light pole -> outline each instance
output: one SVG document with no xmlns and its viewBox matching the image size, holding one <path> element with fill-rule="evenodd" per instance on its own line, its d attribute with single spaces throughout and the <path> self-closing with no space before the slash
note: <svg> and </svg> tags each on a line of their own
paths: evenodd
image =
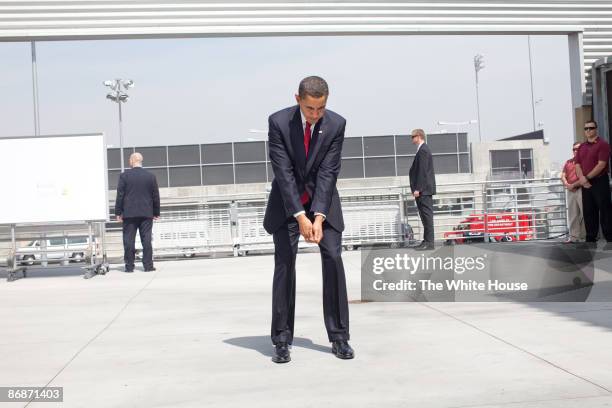
<svg viewBox="0 0 612 408">
<path fill-rule="evenodd" d="M 534 92 L 533 69 L 532 59 L 531 44 L 531 39 L 530 35 L 527 35 L 528 54 L 529 62 L 530 83 L 532 110 L 533 131 L 536 131 L 536 117 L 535 104 L 536 104 L 534 96 Z"/>
<path fill-rule="evenodd" d="M 479 94 L 479 71 L 485 67 L 484 62 L 484 56 L 478 53 L 474 58 L 474 64 L 476 84 L 477 111 L 478 132 L 479 136 L 479 142 L 482 142 L 481 125 L 480 115 Z"/>
<path fill-rule="evenodd" d="M 32 41 L 31 44 L 32 71 L 33 96 L 34 116 L 34 123 L 35 135 L 38 136 L 40 135 L 40 123 L 39 106 L 38 87 L 37 64 L 36 49 L 36 45 L 34 41 Z"/>
<path fill-rule="evenodd" d="M 478 120 L 468 120 L 470 121 L 454 122 L 442 121 L 438 121 L 437 124 L 441 126 L 455 126 L 457 135 L 459 134 L 459 127 L 478 123 Z"/>
<path fill-rule="evenodd" d="M 130 99 L 126 92 L 135 85 L 133 80 L 116 79 L 114 80 L 106 80 L 103 84 L 112 90 L 106 96 L 106 98 L 118 104 L 119 118 L 119 141 L 120 149 L 121 171 L 123 174 L 124 168 L 123 134 L 122 129 L 122 113 L 121 104 L 126 102 Z"/>
</svg>

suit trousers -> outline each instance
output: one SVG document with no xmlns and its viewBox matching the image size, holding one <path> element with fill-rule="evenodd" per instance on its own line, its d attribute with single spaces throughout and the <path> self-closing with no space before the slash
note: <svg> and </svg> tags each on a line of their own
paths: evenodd
<svg viewBox="0 0 612 408">
<path fill-rule="evenodd" d="M 273 281 L 271 338 L 273 343 L 284 342 L 292 345 L 294 332 L 295 303 L 296 291 L 296 275 L 295 264 L 300 235 L 299 226 L 296 220 L 292 217 L 272 235 L 275 246 L 275 265 Z M 322 263 L 323 285 L 323 309 L 324 319 L 329 341 L 344 340 L 349 340 L 349 315 L 345 273 L 341 256 L 341 233 L 335 230 L 324 221 L 323 226 L 323 238 L 319 244 Z"/>
<path fill-rule="evenodd" d="M 138 230 L 140 237 L 143 250 L 143 265 L 145 269 L 153 269 L 152 234 L 153 218 L 143 217 L 123 218 L 123 235 L 124 257 L 125 266 L 126 270 L 134 270 L 135 254 L 135 243 L 136 231 Z"/>
<path fill-rule="evenodd" d="M 422 195 L 415 199 L 417 206 L 418 211 L 424 228 L 423 240 L 426 242 L 434 243 L 434 235 L 433 212 L 433 199 L 431 195 Z"/>
<path fill-rule="evenodd" d="M 611 210 L 611 194 L 608 174 L 590 180 L 591 188 L 582 188 L 583 211 L 586 230 L 586 242 L 596 242 L 598 237 L 599 227 L 601 224 L 601 229 L 605 238 L 608 242 L 612 242 L 612 220 L 610 214 Z"/>
</svg>

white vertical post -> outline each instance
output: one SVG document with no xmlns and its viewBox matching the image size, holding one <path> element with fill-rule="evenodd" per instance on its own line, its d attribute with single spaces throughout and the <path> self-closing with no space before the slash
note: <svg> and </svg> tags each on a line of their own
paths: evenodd
<svg viewBox="0 0 612 408">
<path fill-rule="evenodd" d="M 34 130 L 36 136 L 40 135 L 40 129 L 39 108 L 38 91 L 37 70 L 36 47 L 35 43 L 33 40 L 31 43 L 32 73 L 32 79 L 33 97 L 34 119 Z"/>
<path fill-rule="evenodd" d="M 530 80 L 531 100 L 532 108 L 532 112 L 533 130 L 535 133 L 536 129 L 536 125 L 535 104 L 534 90 L 533 71 L 532 61 L 531 42 L 530 35 L 527 35 L 528 49 L 529 64 Z"/>
</svg>

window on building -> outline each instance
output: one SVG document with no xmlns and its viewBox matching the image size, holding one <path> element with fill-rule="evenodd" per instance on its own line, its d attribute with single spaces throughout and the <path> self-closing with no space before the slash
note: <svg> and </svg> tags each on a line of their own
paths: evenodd
<svg viewBox="0 0 612 408">
<path fill-rule="evenodd" d="M 339 178 L 363 178 L 364 176 L 363 159 L 359 158 L 360 159 L 342 159 L 341 168 L 340 175 L 339 173 Z"/>
<path fill-rule="evenodd" d="M 362 138 L 360 137 L 348 137 L 344 139 L 342 151 L 342 158 L 351 157 L 362 157 L 363 153 Z"/>
<path fill-rule="evenodd" d="M 201 177 L 200 166 L 187 166 L 183 167 L 170 167 L 170 187 L 195 186 L 201 186 Z"/>
<path fill-rule="evenodd" d="M 200 156 L 199 145 L 181 145 L 177 146 L 168 146 L 168 160 L 170 166 L 183 165 L 200 165 Z"/>
<path fill-rule="evenodd" d="M 234 158 L 236 162 L 261 162 L 266 161 L 266 147 L 264 141 L 258 141 L 256 142 L 239 142 L 234 144 Z"/>
<path fill-rule="evenodd" d="M 120 170 L 109 170 L 108 173 L 108 188 L 111 190 L 115 190 L 117 189 L 118 181 L 120 174 Z"/>
<path fill-rule="evenodd" d="M 203 184 L 206 185 L 233 184 L 234 182 L 233 165 L 214 165 L 210 166 L 202 166 L 203 176 Z"/>
<path fill-rule="evenodd" d="M 397 175 L 400 176 L 407 176 L 414 160 L 414 156 L 398 156 L 396 161 L 397 163 Z"/>
<path fill-rule="evenodd" d="M 107 165 L 109 169 L 120 169 L 121 167 L 120 153 L 120 149 L 116 148 L 107 149 Z M 124 148 L 124 168 L 129 168 L 129 158 L 132 153 L 134 153 L 134 148 Z"/>
<path fill-rule="evenodd" d="M 251 163 L 247 164 L 236 164 L 236 183 L 247 183 L 266 182 L 266 163 Z"/>
<path fill-rule="evenodd" d="M 449 174 L 458 173 L 458 158 L 456 154 L 445 154 L 441 155 L 433 155 L 434 170 L 436 174 Z"/>
<path fill-rule="evenodd" d="M 432 152 L 432 154 L 449 153 L 456 153 L 458 150 L 458 143 L 457 134 L 453 133 L 447 134 L 435 134 L 427 136 L 427 140 L 426 141 Z"/>
<path fill-rule="evenodd" d="M 141 153 L 143 157 L 143 162 L 144 166 L 151 167 L 158 167 L 167 166 L 167 155 L 166 146 L 158 146 L 154 147 L 136 147 L 134 151 Z"/>
<path fill-rule="evenodd" d="M 462 173 L 469 173 L 470 171 L 470 158 L 469 154 L 459 154 L 459 172 Z"/>
<path fill-rule="evenodd" d="M 412 139 L 410 135 L 397 135 L 395 137 L 396 147 L 396 151 L 398 155 L 412 155 L 416 154 L 417 146 L 412 143 Z"/>
<path fill-rule="evenodd" d="M 459 133 L 458 136 L 458 140 L 459 152 L 469 152 L 468 142 L 467 133 Z"/>
<path fill-rule="evenodd" d="M 384 177 L 395 176 L 395 157 L 383 157 L 381 158 L 365 158 L 365 177 Z"/>
<path fill-rule="evenodd" d="M 506 176 L 510 178 L 531 177 L 533 176 L 533 172 L 532 149 L 515 149 L 513 150 L 493 150 L 490 152 L 491 162 L 491 174 L 497 176 Z"/>
<path fill-rule="evenodd" d="M 202 163 L 205 164 L 233 163 L 232 143 L 219 143 L 217 144 L 209 144 L 201 145 L 202 155 Z"/>
<path fill-rule="evenodd" d="M 156 178 L 158 185 L 158 187 L 163 188 L 169 187 L 168 186 L 168 169 L 166 168 L 147 168 L 147 170 L 154 174 Z"/>
<path fill-rule="evenodd" d="M 363 140 L 364 146 L 365 156 L 393 156 L 395 153 L 394 136 L 374 136 L 370 137 L 364 137 Z"/>
</svg>

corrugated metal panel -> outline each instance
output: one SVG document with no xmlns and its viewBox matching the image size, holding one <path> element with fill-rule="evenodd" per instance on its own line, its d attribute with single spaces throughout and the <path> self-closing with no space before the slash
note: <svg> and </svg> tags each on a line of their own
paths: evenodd
<svg viewBox="0 0 612 408">
<path fill-rule="evenodd" d="M 237 1 L 213 2 L 190 0 L 177 1 L 111 0 L 57 1 L 51 0 L 0 1 L 0 41 L 160 37 L 183 36 L 209 36 L 325 34 L 405 33 L 501 33 L 510 32 L 563 33 L 584 29 L 584 60 L 587 79 L 593 62 L 612 53 L 612 0 L 601 0 L 479 1 L 460 1 L 336 2 L 324 1 L 298 2 L 259 2 Z M 590 95 L 590 83 L 586 92 Z"/>
</svg>

